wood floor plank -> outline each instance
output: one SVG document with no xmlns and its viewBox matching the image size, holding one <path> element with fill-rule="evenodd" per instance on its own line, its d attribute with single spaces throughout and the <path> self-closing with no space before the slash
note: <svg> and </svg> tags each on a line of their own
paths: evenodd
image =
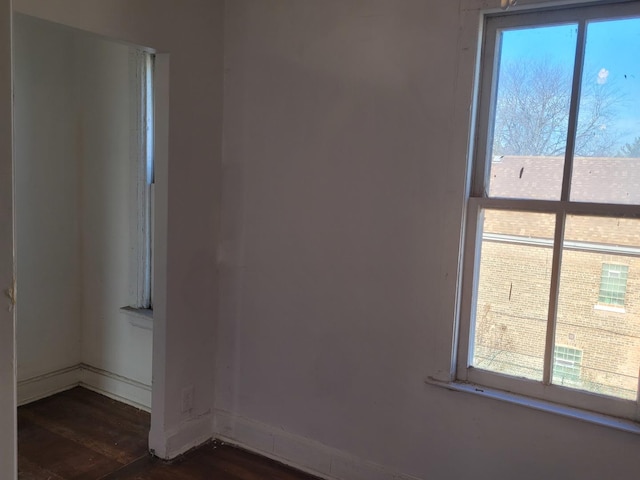
<svg viewBox="0 0 640 480">
<path fill-rule="evenodd" d="M 71 399 L 85 405 L 87 405 L 99 411 L 108 412 L 110 416 L 116 417 L 123 421 L 127 421 L 133 424 L 143 423 L 148 430 L 150 419 L 149 413 L 105 396 L 85 388 L 79 387 L 65 391 L 61 395 L 60 399 Z"/>
<path fill-rule="evenodd" d="M 61 436 L 84 445 L 122 464 L 129 463 L 147 452 L 150 417 L 147 413 L 107 398 L 94 392 L 81 388 L 76 388 L 22 407 L 18 411 L 18 418 L 27 418 L 45 428 Z"/>
<path fill-rule="evenodd" d="M 217 442 L 211 442 L 170 462 L 166 462 L 150 456 L 147 451 L 147 441 L 150 419 L 149 414 L 82 388 L 76 388 L 22 407 L 18 409 L 18 457 L 19 480 L 317 480 L 316 478 L 260 456 Z"/>
<path fill-rule="evenodd" d="M 64 479 L 83 480 L 94 480 L 113 470 L 119 468 L 121 464 L 81 444 L 65 438 L 37 425 L 22 417 L 19 421 L 18 438 L 18 454 L 19 468 L 24 470 L 25 460 Z"/>
<path fill-rule="evenodd" d="M 28 410 L 21 412 L 21 418 L 27 419 L 37 424 L 51 432 L 69 440 L 79 443 L 123 465 L 131 462 L 138 458 L 146 452 L 146 443 L 143 438 L 141 442 L 135 442 L 135 448 L 128 447 L 132 440 L 123 434 L 109 432 L 111 435 L 95 435 L 94 429 L 94 425 L 88 424 L 78 425 L 76 421 L 73 425 L 67 425 L 58 421 L 52 420 L 45 415 L 39 414 Z"/>
<path fill-rule="evenodd" d="M 149 456 L 141 459 L 105 477 L 100 480 L 213 480 L 242 480 L 241 478 L 228 474 L 217 467 L 209 468 L 205 468 L 193 459 L 193 455 L 188 455 L 172 462 L 164 462 Z"/>
<path fill-rule="evenodd" d="M 44 479 L 51 480 L 65 480 L 64 478 L 52 472 L 41 467 L 23 456 L 19 459 L 18 476 L 20 480 L 40 480 Z"/>
<path fill-rule="evenodd" d="M 306 474 L 274 461 L 251 453 L 243 450 L 225 445 L 223 445 L 216 451 L 215 461 L 220 465 L 239 475 L 244 479 L 285 480 L 314 480 L 318 478 L 307 474 Z"/>
</svg>

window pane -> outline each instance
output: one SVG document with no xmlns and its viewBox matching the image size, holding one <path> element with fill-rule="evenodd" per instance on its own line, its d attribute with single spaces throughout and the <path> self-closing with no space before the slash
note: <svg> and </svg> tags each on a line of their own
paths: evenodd
<svg viewBox="0 0 640 480">
<path fill-rule="evenodd" d="M 554 383 L 611 396 L 634 400 L 637 393 L 640 358 L 640 301 L 636 300 L 640 286 L 640 220 L 578 216 L 568 216 L 566 224 L 563 248 L 555 344 L 564 348 L 579 350 L 581 354 L 579 375 L 576 359 L 573 372 L 570 376 L 567 371 L 568 365 L 557 347 L 555 351 L 553 379 Z"/>
<path fill-rule="evenodd" d="M 602 271 L 598 303 L 610 305 L 624 306 L 628 270 L 628 266 L 607 263 L 602 265 Z"/>
<path fill-rule="evenodd" d="M 640 47 L 640 18 L 591 22 L 587 27 L 587 39 L 579 109 L 571 193 L 571 199 L 577 201 L 635 204 L 640 204 L 640 114 L 640 63 L 637 58 Z"/>
<path fill-rule="evenodd" d="M 538 380 L 542 379 L 552 260 L 552 251 L 555 215 L 493 210 L 484 210 L 483 215 L 480 265 L 475 313 L 474 353 L 472 363 L 474 367 L 515 376 Z"/>
<path fill-rule="evenodd" d="M 501 31 L 500 38 L 498 76 L 494 104 L 493 128 L 490 134 L 490 172 L 488 193 L 492 197 L 539 199 L 555 200 L 560 198 L 565 153 L 577 28 L 574 24 Z"/>
<path fill-rule="evenodd" d="M 569 385 L 579 381 L 581 376 L 582 351 L 574 348 L 556 345 L 554 351 L 553 382 L 562 385 Z"/>
</svg>

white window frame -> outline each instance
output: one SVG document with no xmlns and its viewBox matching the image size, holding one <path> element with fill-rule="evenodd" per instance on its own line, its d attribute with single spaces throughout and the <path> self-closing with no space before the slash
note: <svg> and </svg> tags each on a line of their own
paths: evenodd
<svg viewBox="0 0 640 480">
<path fill-rule="evenodd" d="M 154 190 L 154 93 L 153 89 L 154 55 L 143 50 L 132 49 L 130 56 L 130 66 L 132 73 L 132 103 L 131 168 L 134 192 L 133 192 L 135 215 L 132 215 L 131 230 L 132 239 L 131 272 L 131 297 L 129 309 L 152 311 L 153 307 L 153 242 Z"/>
<path fill-rule="evenodd" d="M 600 306 L 612 307 L 624 310 L 626 300 L 628 281 L 628 266 L 623 264 L 609 262 L 605 262 L 602 264 L 601 271 L 600 284 L 597 302 Z M 607 296 L 613 299 L 616 295 L 603 295 L 603 290 L 608 293 L 618 293 L 611 290 L 607 290 L 603 288 L 604 284 L 604 276 L 605 270 L 609 270 L 612 267 L 619 267 L 624 268 L 624 292 L 620 303 L 616 302 L 610 302 L 602 301 L 602 297 Z M 621 274 L 622 270 L 615 273 Z"/>
<path fill-rule="evenodd" d="M 578 379 L 569 378 L 570 382 L 578 381 L 581 375 L 582 368 L 583 350 L 572 346 L 566 345 L 554 344 L 554 370 L 558 367 L 562 367 L 577 368 L 578 372 Z M 573 360 L 568 360 L 558 357 L 562 353 L 569 354 L 574 357 L 579 359 L 579 361 Z M 564 353 L 560 351 L 564 349 Z"/>
<path fill-rule="evenodd" d="M 598 18 L 613 18 L 640 15 L 640 2 L 625 2 L 614 5 L 581 5 L 562 8 L 485 15 L 484 20 L 477 99 L 473 161 L 470 190 L 467 202 L 461 285 L 461 295 L 455 376 L 455 381 L 480 386 L 474 390 L 481 391 L 484 387 L 544 401 L 636 421 L 640 420 L 640 398 L 635 401 L 614 398 L 551 384 L 552 374 L 556 313 L 558 301 L 561 256 L 564 227 L 568 215 L 640 218 L 640 208 L 636 205 L 592 203 L 570 201 L 569 192 L 573 158 L 573 135 L 568 136 L 561 196 L 560 201 L 495 198 L 489 198 L 485 190 L 488 180 L 490 162 L 488 141 L 493 115 L 491 104 L 496 86 L 493 79 L 496 72 L 496 41 L 498 29 L 575 22 L 579 24 L 570 111 L 569 130 L 575 132 L 584 54 L 586 21 Z M 475 316 L 474 308 L 480 257 L 480 219 L 483 209 L 547 213 L 556 215 L 553 261 L 544 357 L 543 382 L 513 377 L 494 372 L 473 368 L 472 363 L 474 334 L 472 320 Z"/>
</svg>

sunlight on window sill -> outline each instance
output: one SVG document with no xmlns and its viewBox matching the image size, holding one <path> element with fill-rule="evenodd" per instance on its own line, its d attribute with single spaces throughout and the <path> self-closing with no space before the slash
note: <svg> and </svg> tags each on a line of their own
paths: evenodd
<svg viewBox="0 0 640 480">
<path fill-rule="evenodd" d="M 624 307 L 617 307 L 609 305 L 597 304 L 594 305 L 594 310 L 598 310 L 603 311 L 618 313 L 625 313 L 626 311 Z"/>
</svg>

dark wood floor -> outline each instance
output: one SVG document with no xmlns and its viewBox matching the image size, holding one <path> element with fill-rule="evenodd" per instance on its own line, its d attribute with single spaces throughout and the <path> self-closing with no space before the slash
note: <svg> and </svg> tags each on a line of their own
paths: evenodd
<svg viewBox="0 0 640 480">
<path fill-rule="evenodd" d="M 314 480 L 315 478 L 254 454 L 215 442 L 210 443 L 188 453 L 172 462 L 164 462 L 147 454 L 147 439 L 150 419 L 149 414 L 82 388 L 76 388 L 18 408 L 18 459 L 20 480 L 224 480 Z"/>
</svg>

